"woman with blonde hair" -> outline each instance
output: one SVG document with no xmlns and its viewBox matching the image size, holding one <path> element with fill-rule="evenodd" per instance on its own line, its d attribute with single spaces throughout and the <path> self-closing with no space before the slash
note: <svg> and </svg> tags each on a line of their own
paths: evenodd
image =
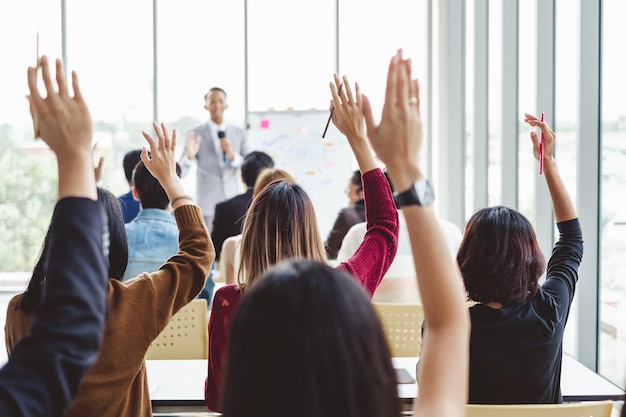
<svg viewBox="0 0 626 417">
<path fill-rule="evenodd" d="M 366 292 L 349 274 L 318 262 L 298 260 L 283 262 L 270 268 L 246 292 L 234 316 L 229 341 L 224 386 L 223 417 L 251 417 L 260 415 L 314 417 L 397 417 L 401 415 L 396 379 L 383 329 Z M 386 99 L 380 124 L 375 126 L 368 100 L 363 98 L 369 138 L 375 151 L 388 168 L 393 182 L 401 191 L 398 195 L 409 233 L 419 289 L 422 294 L 425 313 L 428 321 L 421 354 L 419 395 L 413 403 L 413 416 L 465 417 L 468 377 L 469 321 L 460 274 L 451 257 L 433 207 L 434 195 L 429 181 L 424 178 L 419 161 L 422 133 L 417 80 L 410 81 L 410 61 L 403 59 L 400 50 L 390 64 Z M 332 101 L 338 100 L 335 89 Z"/>
<path fill-rule="evenodd" d="M 241 245 L 241 264 L 239 270 L 239 285 L 226 285 L 217 291 L 213 302 L 208 330 L 209 334 L 208 376 L 205 385 L 205 402 L 209 409 L 220 411 L 222 376 L 227 338 L 231 319 L 242 296 L 249 287 L 253 287 L 256 279 L 273 265 L 288 259 L 305 259 L 326 262 L 326 253 L 311 200 L 303 188 L 297 184 L 284 181 L 275 181 L 266 186 L 253 200 L 247 214 L 243 229 Z M 352 149 L 362 173 L 368 228 L 363 242 L 352 258 L 338 265 L 337 268 L 348 273 L 358 280 L 371 296 L 387 271 L 396 253 L 399 227 L 397 211 L 389 185 L 381 169 L 377 166 L 366 137 L 360 89 L 356 82 L 354 95 L 347 78 L 343 76 L 343 91 L 338 95 L 337 90 L 342 81 L 336 74 L 332 88 L 333 122 L 346 137 Z"/>
<path fill-rule="evenodd" d="M 243 235 L 239 234 L 225 239 L 222 246 L 222 255 L 220 258 L 220 273 L 223 274 L 226 285 L 236 284 L 236 279 L 235 272 L 238 268 L 240 264 L 240 242 Z M 263 169 L 256 180 L 253 190 L 252 199 L 263 189 L 269 184 L 278 180 L 283 180 L 292 184 L 296 181 L 286 170 L 279 168 L 272 167 Z"/>
</svg>

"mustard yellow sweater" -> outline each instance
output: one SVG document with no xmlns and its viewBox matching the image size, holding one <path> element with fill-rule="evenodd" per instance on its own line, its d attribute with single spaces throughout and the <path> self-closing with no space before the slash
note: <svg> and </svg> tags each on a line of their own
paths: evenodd
<svg viewBox="0 0 626 417">
<path fill-rule="evenodd" d="M 98 359 L 82 381 L 76 398 L 64 416 L 71 417 L 100 416 L 105 417 L 131 417 L 152 416 L 152 412 L 144 358 L 149 345 L 167 325 L 174 314 L 196 297 L 203 287 L 215 256 L 215 251 L 204 222 L 200 209 L 190 204 L 177 208 L 174 213 L 179 229 L 179 252 L 168 260 L 157 272 L 145 273 L 124 283 L 114 279 L 108 279 L 108 309 L 103 342 Z M 19 294 L 10 301 L 7 311 L 5 337 L 9 354 L 17 342 L 29 333 L 33 317 L 22 312 L 17 306 L 23 294 Z"/>
</svg>

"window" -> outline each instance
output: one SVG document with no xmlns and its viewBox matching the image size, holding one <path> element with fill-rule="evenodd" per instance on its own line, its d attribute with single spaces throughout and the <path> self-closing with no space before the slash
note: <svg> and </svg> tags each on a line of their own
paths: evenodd
<svg viewBox="0 0 626 417">
<path fill-rule="evenodd" d="M 623 388 L 626 380 L 626 330 L 624 326 L 626 314 L 626 284 L 624 279 L 626 244 L 626 210 L 623 203 L 623 197 L 626 193 L 626 170 L 623 165 L 626 158 L 626 108 L 624 104 L 626 85 L 623 80 L 626 64 L 622 53 L 623 47 L 620 37 L 615 35 L 623 31 L 623 22 L 626 15 L 626 4 L 619 0 L 604 0 L 602 46 L 602 117 L 601 178 L 600 261 L 600 318 L 599 371 L 602 375 Z"/>
</svg>

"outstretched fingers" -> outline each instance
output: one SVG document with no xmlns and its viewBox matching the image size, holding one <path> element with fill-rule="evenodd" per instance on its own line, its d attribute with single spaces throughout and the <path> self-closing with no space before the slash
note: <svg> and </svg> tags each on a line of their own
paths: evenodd
<svg viewBox="0 0 626 417">
<path fill-rule="evenodd" d="M 410 71 L 411 60 L 404 60 L 400 59 L 400 64 L 396 68 L 397 77 L 396 80 L 396 105 L 406 109 L 410 105 L 415 104 L 410 100 L 414 98 L 410 94 Z"/>
<path fill-rule="evenodd" d="M 354 103 L 355 101 L 347 76 L 343 76 L 343 92 L 345 95 L 345 97 L 349 103 Z"/>
<path fill-rule="evenodd" d="M 383 114 L 383 118 L 388 117 L 393 110 L 391 109 L 395 104 L 397 99 L 396 95 L 397 83 L 397 67 L 400 63 L 402 55 L 402 51 L 400 48 L 395 55 L 391 59 L 389 66 L 385 99 L 382 112 Z"/>
<path fill-rule="evenodd" d="M 374 137 L 374 133 L 376 130 L 376 126 L 372 111 L 371 105 L 367 96 L 363 94 L 361 97 L 362 103 L 362 110 L 365 121 L 367 132 L 367 134 L 370 139 Z"/>
<path fill-rule="evenodd" d="M 142 130 L 142 134 L 148 143 L 150 150 L 150 152 L 152 152 L 156 149 L 157 145 L 157 143 L 155 139 L 148 133 Z M 146 147 L 143 147 L 142 152 L 142 157 L 145 152 L 147 160 L 149 160 L 148 155 Z"/>
<path fill-rule="evenodd" d="M 72 79 L 72 83 L 73 95 L 74 93 L 73 99 L 77 102 L 82 104 L 85 103 L 84 97 L 79 83 L 79 79 L 77 74 L 76 71 L 72 71 L 71 75 Z"/>
<path fill-rule="evenodd" d="M 60 98 L 65 98 L 69 96 L 68 89 L 64 73 L 63 65 L 61 60 L 57 59 L 55 63 L 56 65 L 56 80 L 58 87 L 58 94 L 62 97 Z"/>
<path fill-rule="evenodd" d="M 54 97 L 55 93 L 54 87 L 51 79 L 48 59 L 47 56 L 43 56 L 41 59 L 42 76 L 44 84 L 46 88 L 47 98 L 51 98 Z"/>
</svg>

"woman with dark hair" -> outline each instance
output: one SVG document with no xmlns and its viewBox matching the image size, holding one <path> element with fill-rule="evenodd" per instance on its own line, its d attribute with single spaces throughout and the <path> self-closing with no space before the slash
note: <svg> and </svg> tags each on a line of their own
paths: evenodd
<svg viewBox="0 0 626 417">
<path fill-rule="evenodd" d="M 364 222 L 366 218 L 361 174 L 359 170 L 355 170 L 352 174 L 345 192 L 349 201 L 349 206 L 341 209 L 327 237 L 325 244 L 328 259 L 336 259 L 343 240 L 351 227 L 356 224 Z"/>
<path fill-rule="evenodd" d="M 400 412 L 396 378 L 385 336 L 367 293 L 349 274 L 319 262 L 301 260 L 283 262 L 272 268 L 247 291 L 235 313 L 230 331 L 222 407 L 224 416 L 246 416 L 267 415 L 278 416 L 397 417 Z"/>
<path fill-rule="evenodd" d="M 543 145 L 536 132 L 531 132 L 534 156 L 540 158 L 540 146 L 544 146 L 543 163 L 545 177 L 552 201 L 554 215 L 560 235 L 548 262 L 545 282 L 539 286 L 539 279 L 545 270 L 545 259 L 539 247 L 532 225 L 523 215 L 512 209 L 500 206 L 480 210 L 469 219 L 457 256 L 458 261 L 469 298 L 479 303 L 470 308 L 472 326 L 470 348 L 470 371 L 469 402 L 486 404 L 529 403 L 562 403 L 560 385 L 563 335 L 578 278 L 578 270 L 583 254 L 582 232 L 574 206 L 560 176 L 556 162 L 553 158 L 555 135 L 546 122 L 526 113 L 525 122 L 534 127 L 540 128 L 545 141 Z"/>
<path fill-rule="evenodd" d="M 143 273 L 128 281 L 121 282 L 128 256 L 123 218 L 118 200 L 108 192 L 99 191 L 100 204 L 105 206 L 109 215 L 110 251 L 110 275 L 107 291 L 107 313 L 101 350 L 97 360 L 83 379 L 75 399 L 67 411 L 65 417 L 98 415 L 110 417 L 151 416 L 152 412 L 144 357 L 151 343 L 168 324 L 174 314 L 196 297 L 203 287 L 215 255 L 200 209 L 193 204 L 177 174 L 175 156 L 176 130 L 170 136 L 164 125 L 153 124 L 158 140 L 143 132 L 151 150 L 143 149 L 141 159 L 146 168 L 161 184 L 173 208 L 179 231 L 179 252 L 170 258 L 154 273 Z M 46 276 L 48 248 L 45 244 L 27 292 L 14 297 L 8 306 L 5 330 L 8 352 L 29 333 L 33 315 L 40 297 L 39 288 Z"/>
<path fill-rule="evenodd" d="M 234 316 L 229 339 L 224 382 L 223 413 L 224 417 L 243 417 L 264 416 L 388 417 L 400 415 L 396 379 L 383 330 L 369 300 L 371 294 L 340 268 L 334 269 L 320 262 L 293 259 L 267 269 L 248 287 Z M 432 416 L 460 417 L 465 415 L 469 335 L 469 323 L 460 275 L 451 257 L 434 211 L 432 194 L 415 193 L 419 184 L 430 184 L 423 176 L 419 162 L 422 134 L 417 80 L 410 80 L 410 61 L 403 59 L 399 50 L 390 63 L 386 99 L 380 124 L 375 125 L 368 99 L 363 95 L 363 111 L 371 144 L 379 157 L 387 166 L 391 177 L 399 190 L 412 248 L 418 285 L 424 300 L 424 309 L 429 325 L 424 338 L 421 361 L 419 395 L 413 403 L 413 415 L 417 417 Z M 333 102 L 338 103 L 337 86 L 332 86 Z M 364 181 L 367 205 L 368 194 L 367 173 Z"/>
<path fill-rule="evenodd" d="M 242 295 L 271 266 L 285 259 L 297 258 L 327 262 L 326 253 L 311 199 L 301 186 L 283 181 L 276 181 L 269 184 L 255 196 L 247 213 L 243 228 L 240 250 L 241 260 L 238 277 L 238 285 L 226 285 L 215 292 L 208 328 L 209 337 L 208 376 L 205 385 L 205 402 L 209 409 L 219 411 L 225 348 L 231 319 Z M 354 95 L 346 77 L 343 78 L 343 90 L 340 95 L 336 92 L 341 82 L 339 77 L 335 74 L 333 100 L 333 122 L 348 140 L 362 173 L 368 228 L 363 242 L 352 258 L 336 266 L 357 279 L 371 296 L 387 271 L 396 253 L 399 228 L 398 215 L 389 185 L 383 173 L 375 161 L 366 137 L 360 89 L 357 82 Z"/>
</svg>

